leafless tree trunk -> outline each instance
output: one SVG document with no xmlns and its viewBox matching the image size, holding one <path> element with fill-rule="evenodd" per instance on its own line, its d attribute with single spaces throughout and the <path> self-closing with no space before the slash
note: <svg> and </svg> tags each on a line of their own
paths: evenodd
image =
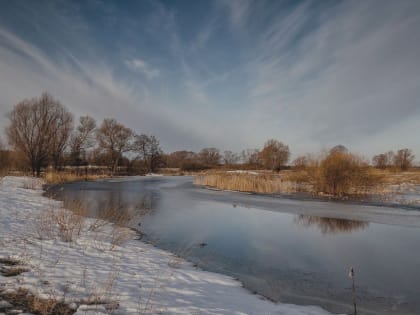
<svg viewBox="0 0 420 315">
<path fill-rule="evenodd" d="M 70 153 L 72 165 L 81 166 L 82 159 L 86 160 L 86 151 L 94 146 L 95 141 L 94 137 L 94 132 L 96 128 L 96 120 L 89 116 L 82 116 L 79 120 L 79 124 L 76 130 L 72 136 L 70 142 L 71 153 Z"/>
<path fill-rule="evenodd" d="M 162 156 L 163 152 L 160 147 L 159 140 L 154 136 L 149 136 L 143 134 L 135 136 L 135 140 L 132 147 L 133 151 L 137 153 L 137 158 L 143 161 L 147 166 L 148 172 L 156 172 L 158 168 L 163 162 Z"/>
<path fill-rule="evenodd" d="M 57 109 L 57 115 L 55 123 L 55 132 L 51 134 L 50 154 L 53 166 L 56 171 L 60 170 L 62 166 L 63 162 L 63 154 L 69 143 L 70 136 L 74 127 L 73 124 L 73 115 L 69 112 L 63 107 Z"/>
<path fill-rule="evenodd" d="M 108 157 L 109 165 L 113 175 L 117 170 L 119 161 L 124 153 L 131 149 L 131 142 L 133 135 L 132 130 L 119 123 L 114 119 L 104 119 L 101 125 L 96 134 L 99 146 L 99 148 L 107 153 Z"/>
<path fill-rule="evenodd" d="M 49 158 L 53 155 L 57 158 L 61 156 L 65 146 L 71 127 L 72 120 L 71 115 L 59 102 L 45 92 L 40 98 L 26 99 L 17 104 L 8 116 L 10 123 L 6 130 L 9 143 L 19 152 L 24 156 L 34 175 L 39 176 L 42 167 L 47 166 Z M 66 131 L 61 129 L 67 129 Z"/>
<path fill-rule="evenodd" d="M 228 151 L 224 151 L 224 155 L 223 158 L 225 164 L 228 165 L 232 165 L 238 163 L 240 158 L 239 159 L 239 155 L 231 151 L 227 150 Z"/>
<path fill-rule="evenodd" d="M 404 149 L 398 150 L 394 157 L 394 165 L 404 171 L 404 170 L 408 170 L 412 165 L 413 159 L 414 161 L 414 156 L 411 150 L 406 148 L 407 149 Z"/>
<path fill-rule="evenodd" d="M 202 164 L 206 166 L 211 166 L 209 167 L 217 166 L 220 162 L 221 158 L 219 150 L 216 148 L 203 148 L 199 153 L 199 158 Z"/>
<path fill-rule="evenodd" d="M 242 162 L 249 165 L 258 165 L 259 163 L 259 150 L 257 149 L 245 149 L 247 150 L 243 150 L 241 153 Z"/>
<path fill-rule="evenodd" d="M 6 175 L 10 168 L 11 164 L 11 162 L 10 151 L 6 150 L 6 149 L 1 138 L 0 139 L 0 177 L 2 177 L 5 175 Z"/>
</svg>

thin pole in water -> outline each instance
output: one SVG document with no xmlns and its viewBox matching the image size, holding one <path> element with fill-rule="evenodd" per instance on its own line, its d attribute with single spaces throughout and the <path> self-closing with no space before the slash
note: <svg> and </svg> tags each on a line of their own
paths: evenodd
<svg viewBox="0 0 420 315">
<path fill-rule="evenodd" d="M 352 296 L 354 308 L 354 315 L 357 315 L 356 297 L 355 279 L 355 275 L 353 267 L 351 267 L 349 272 L 349 276 L 352 280 Z"/>
</svg>

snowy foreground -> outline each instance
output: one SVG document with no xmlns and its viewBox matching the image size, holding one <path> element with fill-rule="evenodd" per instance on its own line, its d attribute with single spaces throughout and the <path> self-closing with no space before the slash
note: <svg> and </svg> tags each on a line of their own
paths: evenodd
<svg viewBox="0 0 420 315">
<path fill-rule="evenodd" d="M 227 276 L 203 271 L 169 253 L 134 239 L 137 235 L 128 229 L 116 232 L 116 228 L 109 224 L 103 225 L 92 219 L 83 220 L 82 229 L 71 241 L 65 243 L 59 235 L 58 228 L 51 225 L 51 217 L 58 212 L 64 218 L 60 203 L 42 196 L 41 183 L 34 179 L 18 177 L 7 177 L 0 180 L 0 258 L 12 258 L 20 262 L 28 271 L 13 277 L 0 276 L 0 292 L 11 292 L 19 288 L 26 288 L 39 297 L 63 300 L 77 310 L 76 314 L 237 314 L 299 314 L 318 315 L 330 314 L 317 306 L 301 306 L 286 304 L 275 304 L 245 290 L 240 283 Z M 86 305 L 94 302 L 99 303 L 95 305 Z M 122 243 L 123 236 L 127 238 Z"/>
</svg>

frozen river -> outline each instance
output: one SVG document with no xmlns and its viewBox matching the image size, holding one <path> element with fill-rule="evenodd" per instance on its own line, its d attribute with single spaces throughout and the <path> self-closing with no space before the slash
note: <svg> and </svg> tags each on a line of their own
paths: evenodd
<svg viewBox="0 0 420 315">
<path fill-rule="evenodd" d="M 144 239 L 160 248 L 174 252 L 197 264 L 200 268 L 229 275 L 239 279 L 248 289 L 276 301 L 298 304 L 318 304 L 333 312 L 351 312 L 351 281 L 348 276 L 349 267 L 355 268 L 359 314 L 420 314 L 420 211 L 358 204 L 273 197 L 231 192 L 214 191 L 193 186 L 191 177 L 136 177 L 134 178 L 66 184 L 62 188 L 54 187 L 50 193 L 60 199 L 74 198 L 88 202 L 92 216 L 109 206 L 125 211 L 141 211 L 145 208 L 149 210 L 141 222 L 140 230 L 145 233 Z"/>
</svg>

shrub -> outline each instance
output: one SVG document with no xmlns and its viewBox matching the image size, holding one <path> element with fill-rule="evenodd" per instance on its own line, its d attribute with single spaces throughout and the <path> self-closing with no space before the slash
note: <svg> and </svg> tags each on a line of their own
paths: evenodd
<svg viewBox="0 0 420 315">
<path fill-rule="evenodd" d="M 374 184 L 376 178 L 370 171 L 367 163 L 357 156 L 346 152 L 332 151 L 324 158 L 319 161 L 318 166 L 313 168 L 314 188 L 316 192 L 321 192 L 337 196 L 341 196 L 347 194 L 359 194 L 364 192 Z"/>
</svg>

